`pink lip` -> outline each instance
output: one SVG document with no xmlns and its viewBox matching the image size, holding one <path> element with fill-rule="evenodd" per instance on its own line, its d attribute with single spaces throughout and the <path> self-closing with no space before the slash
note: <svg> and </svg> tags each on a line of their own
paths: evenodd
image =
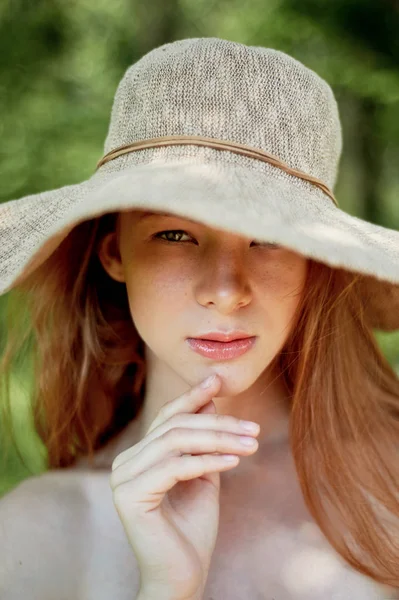
<svg viewBox="0 0 399 600">
<path fill-rule="evenodd" d="M 256 336 L 253 337 L 226 342 L 213 341 L 194 338 L 187 338 L 187 342 L 194 351 L 203 356 L 217 360 L 225 360 L 239 357 L 252 348 L 256 340 Z"/>
<path fill-rule="evenodd" d="M 210 332 L 206 334 L 205 333 L 197 335 L 194 339 L 210 340 L 211 341 L 227 342 L 244 339 L 245 338 L 254 337 L 250 335 L 243 331 L 236 330 L 229 333 L 216 331 L 214 332 Z"/>
</svg>

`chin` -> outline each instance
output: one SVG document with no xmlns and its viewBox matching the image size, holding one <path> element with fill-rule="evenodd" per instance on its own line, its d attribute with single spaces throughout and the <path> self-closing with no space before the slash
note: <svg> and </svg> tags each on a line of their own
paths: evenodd
<svg viewBox="0 0 399 600">
<path fill-rule="evenodd" d="M 209 367 L 203 378 L 215 372 L 221 379 L 221 385 L 217 396 L 234 396 L 245 392 L 257 383 L 263 377 L 266 382 L 267 374 L 267 369 L 271 361 L 270 359 L 265 366 L 264 362 L 258 369 L 253 363 L 249 364 L 239 365 L 237 360 L 235 365 L 228 361 L 223 364 L 217 364 Z"/>
<path fill-rule="evenodd" d="M 227 372 L 223 369 L 217 368 L 209 370 L 213 373 L 216 373 L 221 378 L 221 385 L 216 397 L 236 396 L 237 395 L 243 393 L 253 386 L 259 377 L 255 374 L 252 376 L 245 372 L 241 373 L 237 370 L 232 372 Z"/>
</svg>

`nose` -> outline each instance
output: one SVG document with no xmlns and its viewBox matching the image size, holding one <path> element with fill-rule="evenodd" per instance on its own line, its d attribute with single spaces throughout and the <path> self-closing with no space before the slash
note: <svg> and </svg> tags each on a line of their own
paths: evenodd
<svg viewBox="0 0 399 600">
<path fill-rule="evenodd" d="M 204 255 L 199 272 L 195 292 L 197 302 L 204 307 L 213 307 L 219 312 L 223 314 L 227 314 L 248 305 L 251 300 L 251 288 L 249 275 L 245 259 L 240 251 L 224 249 Z"/>
</svg>

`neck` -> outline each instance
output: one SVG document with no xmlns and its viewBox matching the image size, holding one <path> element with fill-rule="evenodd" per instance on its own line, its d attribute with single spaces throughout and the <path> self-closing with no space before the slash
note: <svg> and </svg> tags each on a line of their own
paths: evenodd
<svg viewBox="0 0 399 600">
<path fill-rule="evenodd" d="M 284 379 L 279 371 L 266 369 L 258 379 L 246 391 L 233 395 L 228 395 L 213 398 L 217 414 L 231 415 L 237 418 L 259 422 L 261 430 L 258 438 L 259 444 L 288 441 L 288 425 L 290 409 L 288 393 Z M 146 391 L 142 408 L 136 420 L 135 430 L 140 440 L 145 435 L 160 408 L 167 402 L 181 395 L 190 389 L 186 383 L 165 367 L 161 366 L 157 371 L 157 377 L 154 376 L 154 369 L 147 370 Z"/>
</svg>

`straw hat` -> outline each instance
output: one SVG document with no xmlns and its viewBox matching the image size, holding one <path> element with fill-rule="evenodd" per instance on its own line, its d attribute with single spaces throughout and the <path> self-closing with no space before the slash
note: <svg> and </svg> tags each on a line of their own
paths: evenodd
<svg viewBox="0 0 399 600">
<path fill-rule="evenodd" d="M 399 329 L 399 232 L 354 217 L 341 210 L 333 193 L 342 147 L 342 132 L 337 104 L 330 86 L 317 74 L 289 55 L 277 50 L 209 37 L 183 39 L 155 48 L 127 69 L 116 91 L 103 157 L 91 177 L 81 183 L 23 197 L 0 205 L 0 295 L 10 291 L 43 263 L 78 223 L 107 213 L 133 209 L 168 212 L 260 241 L 277 243 L 330 266 L 344 268 L 361 274 L 358 287 L 370 324 L 375 328 L 390 330 Z"/>
</svg>

